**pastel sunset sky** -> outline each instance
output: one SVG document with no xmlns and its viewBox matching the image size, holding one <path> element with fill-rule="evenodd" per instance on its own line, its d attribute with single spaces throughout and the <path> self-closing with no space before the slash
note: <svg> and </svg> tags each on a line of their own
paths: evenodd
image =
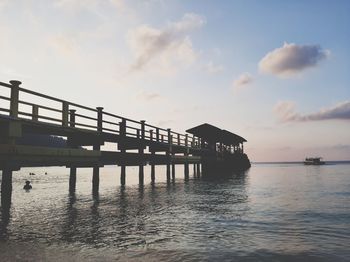
<svg viewBox="0 0 350 262">
<path fill-rule="evenodd" d="M 0 81 L 7 82 L 13 78 L 23 82 L 22 87 L 92 107 L 103 106 L 106 111 L 138 120 L 145 120 L 152 124 L 182 132 L 189 128 L 206 122 L 231 131 L 246 138 L 245 150 L 252 161 L 299 161 L 308 156 L 322 156 L 327 160 L 350 160 L 350 1 L 312 1 L 262 1 L 258 0 L 234 1 L 113 0 L 0 0 Z"/>
</svg>

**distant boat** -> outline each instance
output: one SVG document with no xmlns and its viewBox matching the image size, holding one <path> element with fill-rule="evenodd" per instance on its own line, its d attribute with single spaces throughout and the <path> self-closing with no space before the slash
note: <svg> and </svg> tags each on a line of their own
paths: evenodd
<svg viewBox="0 0 350 262">
<path fill-rule="evenodd" d="M 321 157 L 314 157 L 310 158 L 305 158 L 304 163 L 306 165 L 321 165 L 325 164 L 325 162 L 320 160 L 323 158 Z"/>
</svg>

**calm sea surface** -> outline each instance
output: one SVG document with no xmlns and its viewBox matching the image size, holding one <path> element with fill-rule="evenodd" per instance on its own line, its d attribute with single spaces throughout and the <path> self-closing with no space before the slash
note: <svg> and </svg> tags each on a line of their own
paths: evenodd
<svg viewBox="0 0 350 262">
<path fill-rule="evenodd" d="M 191 177 L 189 181 L 184 181 L 183 170 L 179 165 L 176 171 L 177 180 L 173 183 L 167 184 L 165 170 L 161 168 L 156 169 L 156 185 L 150 185 L 150 170 L 145 170 L 145 187 L 139 187 L 137 183 L 137 168 L 127 168 L 127 186 L 122 189 L 119 184 L 119 168 L 102 168 L 100 178 L 100 195 L 93 197 L 91 193 L 91 169 L 78 169 L 76 194 L 72 197 L 68 193 L 68 168 L 39 168 L 23 169 L 13 174 L 13 190 L 12 203 L 9 220 L 2 211 L 0 222 L 0 261 L 24 260 L 29 261 L 109 261 L 114 260 L 143 261 L 350 261 L 350 163 L 334 163 L 323 166 L 304 166 L 300 164 L 254 164 L 249 171 L 225 179 L 213 181 Z M 33 189 L 27 193 L 22 189 L 26 179 L 32 180 Z M 35 172 L 36 176 L 29 176 L 29 172 Z"/>
</svg>

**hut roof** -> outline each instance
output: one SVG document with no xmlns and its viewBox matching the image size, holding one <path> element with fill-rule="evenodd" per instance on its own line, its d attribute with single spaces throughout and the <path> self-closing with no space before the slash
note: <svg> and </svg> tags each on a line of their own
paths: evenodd
<svg viewBox="0 0 350 262">
<path fill-rule="evenodd" d="M 226 130 L 223 130 L 219 128 L 209 124 L 205 123 L 205 124 L 200 125 L 187 130 L 185 131 L 203 139 L 208 142 L 221 142 L 227 145 L 236 145 L 240 143 L 247 142 L 247 140 L 240 136 Z"/>
<path fill-rule="evenodd" d="M 225 141 L 222 141 L 226 144 L 229 144 L 234 145 L 245 142 L 247 142 L 248 141 L 244 138 L 240 136 L 226 130 L 221 130 L 222 136 Z"/>
<path fill-rule="evenodd" d="M 206 123 L 201 125 L 200 125 L 187 130 L 185 131 L 187 132 L 203 139 L 206 141 L 211 142 L 218 142 L 220 141 L 221 133 L 221 129 L 218 128 L 212 125 Z"/>
</svg>

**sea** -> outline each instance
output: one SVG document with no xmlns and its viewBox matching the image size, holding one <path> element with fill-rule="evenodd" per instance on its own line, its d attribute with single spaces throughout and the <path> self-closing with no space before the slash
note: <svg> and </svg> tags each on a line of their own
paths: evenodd
<svg viewBox="0 0 350 262">
<path fill-rule="evenodd" d="M 176 166 L 176 179 L 167 183 L 165 168 L 156 167 L 156 183 L 152 185 L 149 166 L 145 170 L 145 185 L 138 186 L 138 168 L 127 166 L 126 187 L 120 186 L 120 167 L 101 167 L 99 195 L 92 194 L 92 168 L 82 168 L 77 170 L 76 194 L 70 194 L 68 188 L 70 170 L 64 167 L 24 168 L 13 173 L 13 189 L 11 210 L 1 209 L 0 226 L 0 261 L 350 261 L 350 162 L 329 162 L 322 166 L 305 166 L 301 163 L 253 163 L 251 168 L 245 172 L 231 174 L 220 179 L 207 178 L 194 176 L 192 165 L 189 180 L 185 180 L 183 166 Z M 30 180 L 33 188 L 28 192 L 22 189 L 26 180 Z"/>
</svg>

